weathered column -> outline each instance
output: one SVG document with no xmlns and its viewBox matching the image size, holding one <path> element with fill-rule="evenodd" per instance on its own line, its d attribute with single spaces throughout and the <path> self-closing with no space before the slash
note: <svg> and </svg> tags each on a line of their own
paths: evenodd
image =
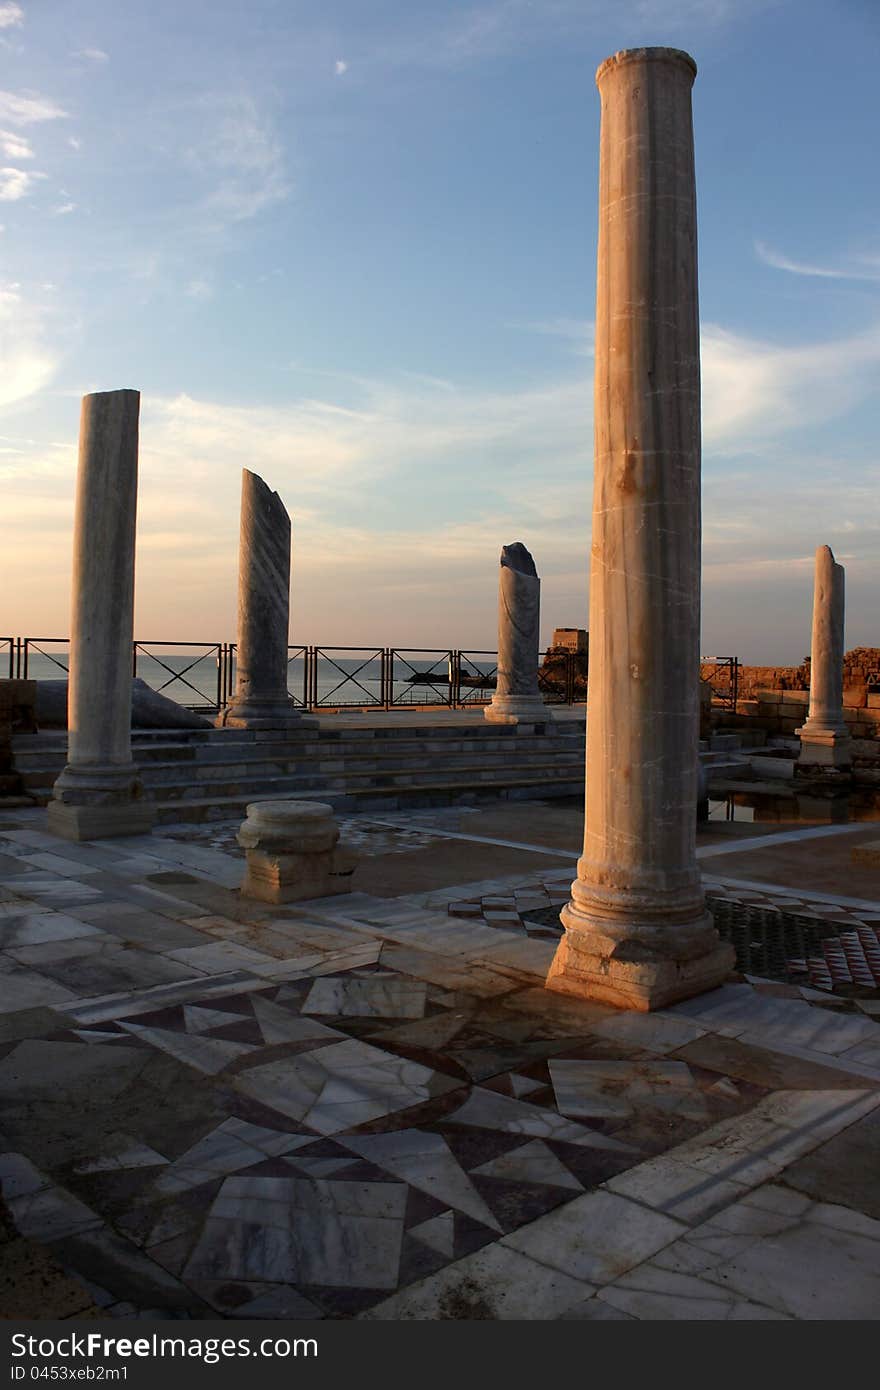
<svg viewBox="0 0 880 1390">
<path fill-rule="evenodd" d="M 151 827 L 155 810 L 141 799 L 141 785 L 132 759 L 131 730 L 133 609 L 138 455 L 139 391 L 121 390 L 84 396 L 81 411 L 74 538 L 68 708 L 68 763 L 55 783 L 48 811 L 48 829 L 66 838 L 77 840 L 142 833 Z"/>
<path fill-rule="evenodd" d="M 317 723 L 303 718 L 287 689 L 291 536 L 291 520 L 278 494 L 272 491 L 259 476 L 245 468 L 242 473 L 238 606 L 237 675 L 235 697 L 217 719 L 219 725 L 260 730 L 282 730 Z"/>
<path fill-rule="evenodd" d="M 700 403 L 695 200 L 691 96 L 696 64 L 687 54 L 660 47 L 619 52 L 600 66 L 601 132 L 595 371 L 595 461 L 591 575 L 585 836 L 571 900 L 560 915 L 566 930 L 547 979 L 548 988 L 645 1011 L 701 991 L 723 980 L 733 961 L 732 948 L 721 945 L 705 907 L 695 850 L 699 718 L 698 693 L 700 606 Z"/>
<path fill-rule="evenodd" d="M 844 567 L 835 561 L 831 548 L 825 544 L 816 550 L 811 650 L 810 699 L 807 722 L 797 731 L 802 741 L 798 767 L 812 766 L 846 768 L 851 764 L 851 740 L 843 715 L 843 684 L 845 577 Z"/>
<path fill-rule="evenodd" d="M 520 541 L 502 547 L 500 562 L 498 616 L 498 658 L 496 691 L 491 702 L 484 710 L 484 716 L 489 722 L 513 724 L 544 722 L 551 717 L 538 688 L 538 666 L 540 603 L 540 582 L 532 555 Z"/>
</svg>

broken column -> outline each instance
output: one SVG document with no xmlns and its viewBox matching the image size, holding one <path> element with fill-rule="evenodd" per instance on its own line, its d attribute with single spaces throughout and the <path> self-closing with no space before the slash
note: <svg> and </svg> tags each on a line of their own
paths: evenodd
<svg viewBox="0 0 880 1390">
<path fill-rule="evenodd" d="M 596 79 L 602 101 L 595 368 L 595 445 L 584 847 L 570 901 L 560 915 L 566 930 L 545 983 L 551 989 L 638 1010 L 657 1008 L 721 983 L 733 963 L 733 948 L 721 944 L 705 905 L 695 850 L 699 717 L 698 690 L 700 611 L 700 402 L 695 199 L 691 94 L 696 67 L 689 55 L 668 48 L 621 51 L 601 64 Z"/>
<path fill-rule="evenodd" d="M 801 740 L 798 768 L 818 767 L 844 769 L 851 765 L 851 739 L 843 715 L 843 685 L 845 582 L 845 568 L 835 561 L 831 548 L 825 544 L 816 550 L 811 649 L 810 698 L 807 722 L 797 731 Z"/>
<path fill-rule="evenodd" d="M 258 475 L 244 468 L 242 478 L 239 562 L 237 672 L 235 697 L 219 715 L 218 725 L 260 730 L 281 730 L 313 725 L 316 721 L 304 720 L 287 690 L 288 663 L 291 520 L 278 494 L 272 491 Z"/>
<path fill-rule="evenodd" d="M 151 828 L 155 810 L 143 801 L 141 784 L 132 758 L 131 727 L 133 610 L 138 453 L 139 391 L 120 390 L 84 396 L 81 411 L 74 539 L 68 711 L 68 763 L 55 783 L 48 809 L 48 830 L 71 840 L 141 833 Z"/>
<path fill-rule="evenodd" d="M 329 803 L 285 800 L 252 803 L 247 808 L 247 816 L 237 835 L 238 843 L 246 850 L 246 871 L 241 890 L 244 895 L 269 903 L 282 903 L 350 892 L 355 860 L 353 852 L 338 845 L 340 832 Z"/>
<path fill-rule="evenodd" d="M 538 688 L 538 666 L 540 603 L 540 582 L 532 555 L 520 541 L 502 547 L 500 562 L 498 617 L 498 657 L 496 690 L 491 702 L 484 710 L 484 716 L 490 722 L 512 724 L 546 722 L 550 717 Z"/>
</svg>

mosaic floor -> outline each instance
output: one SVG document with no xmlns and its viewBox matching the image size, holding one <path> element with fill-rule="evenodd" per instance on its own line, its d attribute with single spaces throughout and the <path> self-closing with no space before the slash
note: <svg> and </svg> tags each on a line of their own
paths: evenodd
<svg viewBox="0 0 880 1390">
<path fill-rule="evenodd" d="M 872 1018 L 817 1006 L 811 992 L 740 982 L 656 1015 L 632 1015 L 551 994 L 540 987 L 555 945 L 521 926 L 540 894 L 533 885 L 479 896 L 480 917 L 361 893 L 278 909 L 246 902 L 236 892 L 242 865 L 222 848 L 165 835 L 70 846 L 43 833 L 35 812 L 0 822 L 0 1180 L 17 1237 L 45 1247 L 107 1314 L 176 1317 L 742 1317 L 875 1316 L 880 1302 L 880 1222 L 848 1207 L 832 1207 L 783 1185 L 787 1167 L 870 1117 L 880 1104 L 880 1027 Z M 808 1297 L 802 1273 L 782 1291 L 774 1263 L 816 1248 L 830 1273 Z M 541 886 L 546 900 L 565 893 L 557 876 Z"/>
</svg>

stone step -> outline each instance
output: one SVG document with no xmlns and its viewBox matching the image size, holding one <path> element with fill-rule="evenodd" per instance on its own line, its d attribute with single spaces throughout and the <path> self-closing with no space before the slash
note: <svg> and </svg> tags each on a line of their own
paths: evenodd
<svg viewBox="0 0 880 1390">
<path fill-rule="evenodd" d="M 349 773 L 417 770 L 435 764 L 439 767 L 525 767 L 550 761 L 578 765 L 584 760 L 584 745 L 564 746 L 528 744 L 524 743 L 498 749 L 455 745 L 448 750 L 435 747 L 398 753 L 396 749 L 360 751 L 357 755 L 327 755 L 328 750 L 321 749 L 310 756 L 285 757 L 276 759 L 231 756 L 231 750 L 226 750 L 223 758 L 158 761 L 137 759 L 142 779 L 147 784 L 212 781 L 221 779 L 321 773 Z M 18 758 L 15 766 L 30 787 L 52 785 L 64 766 L 65 755 L 43 753 Z"/>
<path fill-rule="evenodd" d="M 512 779 L 503 785 L 486 784 L 476 787 L 471 784 L 448 781 L 409 787 L 399 787 L 390 792 L 375 788 L 365 788 L 355 793 L 325 787 L 310 792 L 308 799 L 329 803 L 336 811 L 348 812 L 394 810 L 511 799 L 538 799 L 583 795 L 583 780 L 554 782 L 541 777 Z M 203 822 L 244 819 L 247 804 L 272 797 L 251 796 L 206 799 L 199 801 L 156 802 L 157 823 L 168 824 L 180 821 Z"/>
</svg>

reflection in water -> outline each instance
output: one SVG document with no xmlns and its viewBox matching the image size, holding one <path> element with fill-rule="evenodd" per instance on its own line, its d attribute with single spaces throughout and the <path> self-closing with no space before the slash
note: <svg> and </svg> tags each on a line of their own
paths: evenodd
<svg viewBox="0 0 880 1390">
<path fill-rule="evenodd" d="M 855 789 L 848 793 L 825 796 L 802 794 L 783 795 L 740 792 L 732 793 L 724 800 L 709 799 L 709 821 L 722 821 L 815 825 L 839 823 L 880 821 L 880 793 L 866 789 Z"/>
</svg>

